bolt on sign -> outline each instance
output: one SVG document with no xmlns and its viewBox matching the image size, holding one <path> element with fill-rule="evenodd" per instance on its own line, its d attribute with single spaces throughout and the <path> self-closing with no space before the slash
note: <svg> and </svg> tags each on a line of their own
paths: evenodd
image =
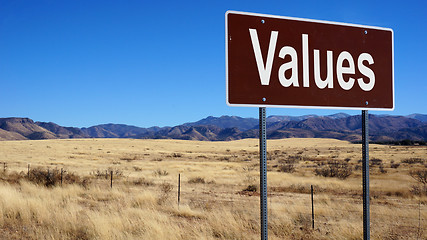
<svg viewBox="0 0 427 240">
<path fill-rule="evenodd" d="M 227 11 L 226 16 L 226 86 L 227 104 L 231 106 L 318 108 L 364 109 L 368 110 L 394 110 L 394 72 L 393 33 L 392 29 L 368 26 L 267 15 L 232 11 Z"/>
</svg>

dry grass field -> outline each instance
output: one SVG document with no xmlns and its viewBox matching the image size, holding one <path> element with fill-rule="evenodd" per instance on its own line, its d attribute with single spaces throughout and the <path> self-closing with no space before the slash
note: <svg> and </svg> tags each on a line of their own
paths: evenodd
<svg viewBox="0 0 427 240">
<path fill-rule="evenodd" d="M 259 197 L 259 172 L 258 139 L 250 139 L 227 142 L 211 142 L 163 140 L 108 139 L 63 139 L 65 140 L 0 141 L 0 187 L 0 239 L 230 239 L 260 239 Z M 269 239 L 362 239 L 362 208 L 361 145 L 330 139 L 285 139 L 281 140 L 268 140 L 268 179 Z M 371 226 L 371 239 L 427 239 L 427 197 L 426 187 L 409 173 L 427 171 L 427 146 L 391 146 L 370 144 Z M 311 225 L 311 212 L 310 189 L 311 184 L 314 188 L 315 229 Z M 179 207 L 177 202 L 178 180 L 179 173 L 181 177 L 181 194 Z M 63 169 L 63 182 L 61 187 L 60 178 L 61 169 Z M 113 187 L 109 186 L 113 171 Z"/>
</svg>

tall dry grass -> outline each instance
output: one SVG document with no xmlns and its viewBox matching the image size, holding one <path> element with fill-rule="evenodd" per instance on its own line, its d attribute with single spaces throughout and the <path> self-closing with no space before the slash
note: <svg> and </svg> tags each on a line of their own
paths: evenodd
<svg viewBox="0 0 427 240">
<path fill-rule="evenodd" d="M 4 172 L 0 168 L 0 235 L 5 239 L 259 239 L 259 196 L 258 192 L 244 191 L 250 185 L 259 186 L 258 140 L 245 140 L 229 142 L 199 142 L 166 140 L 86 139 L 80 140 L 16 141 L 0 142 L 0 162 L 7 162 L 7 168 Z M 268 142 L 269 239 L 361 239 L 362 231 L 361 176 L 357 167 L 361 156 L 360 145 L 329 139 L 286 139 Z M 425 168 L 426 147 L 401 147 L 372 145 L 371 156 L 380 159 L 386 172 L 380 171 L 379 162 L 371 166 L 371 239 L 427 239 L 427 197 L 410 191 L 417 183 L 409 174 L 411 170 Z M 55 172 L 62 168 L 73 177 L 74 182 L 65 182 L 61 188 L 57 177 L 55 183 L 47 186 L 27 175 L 29 163 L 31 171 L 38 168 Z M 315 170 L 331 160 L 347 161 L 353 172 L 345 179 L 317 176 Z M 311 229 L 311 205 L 309 192 L 312 184 L 315 189 L 315 228 Z M 177 205 L 177 175 L 181 173 L 181 203 Z M 281 171 L 280 165 L 293 163 L 295 171 L 288 173 Z M 108 174 L 114 172 L 112 190 Z M 396 169 L 390 166 L 397 163 L 401 164 Z M 411 156 L 418 161 L 408 161 Z"/>
</svg>

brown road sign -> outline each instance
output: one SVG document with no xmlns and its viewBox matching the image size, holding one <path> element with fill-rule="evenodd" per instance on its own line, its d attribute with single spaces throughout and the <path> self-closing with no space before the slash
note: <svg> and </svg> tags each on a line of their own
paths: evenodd
<svg viewBox="0 0 427 240">
<path fill-rule="evenodd" d="M 227 103 L 231 106 L 318 108 L 330 108 L 378 110 L 394 110 L 393 35 L 393 30 L 386 28 L 294 18 L 269 15 L 228 11 L 226 15 L 226 87 Z"/>
</svg>

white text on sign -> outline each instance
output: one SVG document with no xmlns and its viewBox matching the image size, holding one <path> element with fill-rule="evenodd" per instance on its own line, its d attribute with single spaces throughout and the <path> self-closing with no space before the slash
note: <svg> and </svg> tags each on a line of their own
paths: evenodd
<svg viewBox="0 0 427 240">
<path fill-rule="evenodd" d="M 256 29 L 249 29 L 253 49 L 260 79 L 262 85 L 269 85 L 279 31 L 271 31 L 270 39 L 266 61 L 263 60 L 258 36 Z M 299 87 L 298 74 L 298 55 L 296 49 L 290 46 L 283 46 L 279 52 L 278 57 L 284 59 L 288 54 L 292 60 L 281 65 L 278 71 L 278 78 L 282 87 Z M 355 64 L 352 54 L 346 51 L 342 51 L 338 56 L 336 64 L 336 76 L 340 87 L 345 90 L 351 90 L 356 80 L 350 76 L 355 74 Z M 321 79 L 320 72 L 320 50 L 314 48 L 313 52 L 314 70 L 314 80 L 317 87 L 321 89 L 327 88 L 334 88 L 333 75 L 334 74 L 333 67 L 333 51 L 326 50 L 327 60 L 327 74 L 325 79 Z M 368 53 L 361 53 L 357 59 L 357 67 L 359 72 L 367 78 L 357 78 L 358 86 L 364 91 L 371 91 L 375 84 L 375 75 L 373 70 L 368 66 L 374 64 L 374 58 Z M 308 34 L 302 34 L 302 56 L 303 78 L 302 76 L 303 87 L 310 87 L 309 64 L 309 59 Z M 291 77 L 286 77 L 285 72 L 291 70 Z M 363 64 L 366 60 L 367 65 Z M 345 61 L 349 64 L 344 65 Z M 349 75 L 346 80 L 346 75 Z"/>
</svg>

